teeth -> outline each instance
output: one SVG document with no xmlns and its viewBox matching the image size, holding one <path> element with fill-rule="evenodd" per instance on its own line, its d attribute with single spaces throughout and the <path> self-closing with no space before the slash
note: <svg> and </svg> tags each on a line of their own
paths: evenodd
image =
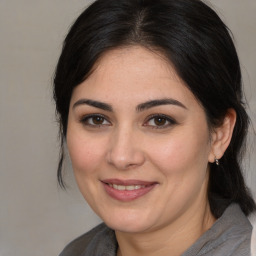
<svg viewBox="0 0 256 256">
<path fill-rule="evenodd" d="M 118 190 L 125 190 L 125 186 L 121 185 L 119 185 L 113 184 L 113 188 L 114 188 Z"/>
<path fill-rule="evenodd" d="M 126 186 L 126 190 L 132 190 L 139 189 L 137 187 L 139 186 L 135 186 L 131 185 L 132 186 Z"/>
<path fill-rule="evenodd" d="M 113 188 L 121 191 L 128 190 L 128 191 L 137 190 L 143 188 L 145 188 L 145 185 L 132 185 L 126 186 L 122 185 L 112 184 L 109 183 L 108 185 L 111 187 L 113 187 Z"/>
</svg>

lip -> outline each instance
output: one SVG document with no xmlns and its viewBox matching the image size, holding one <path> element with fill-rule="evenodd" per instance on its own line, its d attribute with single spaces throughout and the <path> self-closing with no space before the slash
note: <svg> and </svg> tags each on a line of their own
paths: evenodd
<svg viewBox="0 0 256 256">
<path fill-rule="evenodd" d="M 138 199 L 139 198 L 145 195 L 153 189 L 158 183 L 156 182 L 152 182 L 137 180 L 128 180 L 110 179 L 106 179 L 101 181 L 106 192 L 109 196 L 119 201 L 127 202 Z M 132 190 L 118 190 L 109 185 L 110 184 L 114 184 L 124 186 L 133 186 L 131 185 L 144 186 L 140 188 Z"/>
</svg>

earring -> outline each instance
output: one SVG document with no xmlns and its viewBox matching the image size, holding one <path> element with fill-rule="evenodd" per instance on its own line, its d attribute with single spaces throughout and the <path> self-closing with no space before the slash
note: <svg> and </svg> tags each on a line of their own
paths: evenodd
<svg viewBox="0 0 256 256">
<path fill-rule="evenodd" d="M 219 164 L 219 159 L 215 158 L 215 163 L 218 167 L 220 163 Z"/>
</svg>

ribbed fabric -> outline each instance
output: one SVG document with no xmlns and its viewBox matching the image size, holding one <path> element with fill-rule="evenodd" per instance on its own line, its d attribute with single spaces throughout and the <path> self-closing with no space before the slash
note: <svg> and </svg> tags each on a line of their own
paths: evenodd
<svg viewBox="0 0 256 256">
<path fill-rule="evenodd" d="M 213 226 L 200 237 L 182 256 L 250 256 L 250 247 L 252 230 L 252 226 L 237 204 L 231 204 L 225 211 L 221 217 L 215 222 Z M 110 229 L 103 223 L 102 223 L 87 233 L 76 239 L 67 246 L 59 256 L 116 256 L 118 245 L 116 240 L 114 231 Z"/>
</svg>

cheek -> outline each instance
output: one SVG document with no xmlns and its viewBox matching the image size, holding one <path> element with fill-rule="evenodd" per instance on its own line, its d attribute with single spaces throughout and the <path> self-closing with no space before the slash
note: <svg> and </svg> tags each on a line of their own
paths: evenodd
<svg viewBox="0 0 256 256">
<path fill-rule="evenodd" d="M 70 132 L 70 134 L 67 134 L 67 143 L 68 149 L 72 164 L 75 174 L 84 175 L 90 175 L 97 167 L 100 163 L 102 159 L 103 152 L 103 148 L 102 143 L 96 142 L 90 138 L 86 138 L 81 136 L 77 136 L 74 133 Z"/>
<path fill-rule="evenodd" d="M 97 212 L 97 205 L 94 199 L 98 197 L 99 190 L 98 185 L 98 179 L 97 175 L 99 174 L 98 169 L 99 171 L 101 165 L 104 153 L 104 146 L 99 141 L 87 136 L 80 132 L 74 132 L 70 131 L 67 135 L 67 144 L 69 152 L 76 181 L 81 193 L 92 208 Z"/>
<path fill-rule="evenodd" d="M 202 133 L 198 132 L 198 134 L 194 133 L 188 134 L 185 133 L 177 134 L 168 140 L 156 143 L 154 145 L 151 152 L 151 161 L 156 169 L 161 172 L 164 178 L 162 180 L 166 195 L 162 203 L 164 207 L 170 207 L 169 211 L 180 215 L 182 210 L 186 209 L 195 201 L 199 194 L 203 195 L 200 197 L 203 201 L 207 188 L 207 180 L 208 152 L 210 147 L 208 143 L 208 133 Z"/>
<path fill-rule="evenodd" d="M 201 131 L 184 131 L 180 133 L 173 134 L 170 138 L 160 141 L 155 141 L 151 153 L 152 162 L 153 162 L 159 167 L 167 174 L 180 174 L 182 175 L 188 171 L 206 171 L 207 166 L 208 162 L 208 155 L 210 151 L 210 146 L 208 142 L 208 133 L 206 128 L 203 132 L 201 128 Z"/>
</svg>

